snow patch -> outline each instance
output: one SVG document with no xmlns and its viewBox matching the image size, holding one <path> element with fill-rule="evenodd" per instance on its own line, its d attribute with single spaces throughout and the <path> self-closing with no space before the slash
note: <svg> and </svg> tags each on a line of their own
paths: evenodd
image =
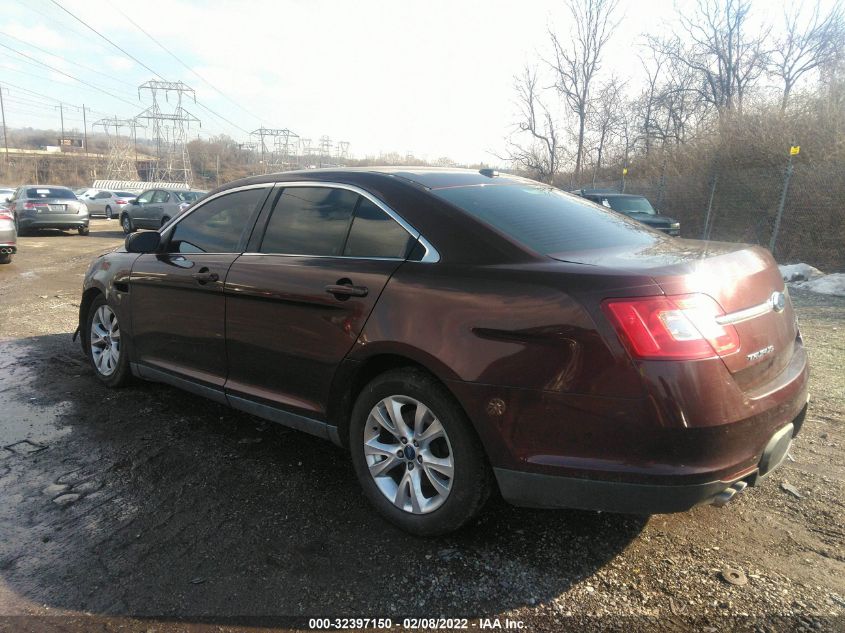
<svg viewBox="0 0 845 633">
<path fill-rule="evenodd" d="M 816 268 L 804 263 L 795 263 L 797 264 L 779 265 L 780 272 L 785 282 L 799 282 L 812 280 L 824 276 L 822 272 Z"/>
<path fill-rule="evenodd" d="M 818 293 L 823 294 L 841 296 L 845 297 L 845 273 L 836 273 L 823 276 L 813 280 L 800 282 L 794 284 L 795 286 Z"/>
</svg>

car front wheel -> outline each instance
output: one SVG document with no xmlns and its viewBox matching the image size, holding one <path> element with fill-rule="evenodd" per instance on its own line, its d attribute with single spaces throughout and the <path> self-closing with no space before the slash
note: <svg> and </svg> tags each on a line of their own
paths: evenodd
<svg viewBox="0 0 845 633">
<path fill-rule="evenodd" d="M 133 233 L 136 230 L 130 217 L 128 214 L 123 214 L 121 221 L 122 228 L 124 233 L 127 234 Z"/>
<path fill-rule="evenodd" d="M 118 387 L 127 383 L 130 377 L 127 355 L 122 344 L 121 328 L 116 314 L 103 296 L 99 295 L 93 302 L 89 310 L 84 333 L 84 343 L 85 349 L 98 378 L 107 385 L 111 387 Z"/>
<path fill-rule="evenodd" d="M 368 499 L 385 518 L 409 532 L 430 537 L 454 531 L 476 516 L 489 496 L 491 485 L 491 473 L 478 439 L 461 408 L 441 384 L 425 372 L 413 368 L 388 372 L 376 378 L 363 389 L 354 406 L 350 428 L 350 446 L 356 473 Z"/>
</svg>

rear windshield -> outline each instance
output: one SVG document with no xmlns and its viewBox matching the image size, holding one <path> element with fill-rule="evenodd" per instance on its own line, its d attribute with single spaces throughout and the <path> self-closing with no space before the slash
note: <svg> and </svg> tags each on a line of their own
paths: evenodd
<svg viewBox="0 0 845 633">
<path fill-rule="evenodd" d="M 121 198 L 133 198 L 137 195 L 133 193 L 123 192 L 114 192 L 114 195 Z"/>
<path fill-rule="evenodd" d="M 26 189 L 26 197 L 30 199 L 45 199 L 49 198 L 68 199 L 77 199 L 76 195 L 70 189 L 57 187 L 36 187 Z"/>
<path fill-rule="evenodd" d="M 583 200 L 553 188 L 539 185 L 494 185 L 486 186 L 447 188 L 431 191 L 436 195 L 485 222 L 537 252 L 546 255 L 558 254 L 566 252 L 623 246 L 636 246 L 653 244 L 663 239 L 662 235 L 643 225 L 611 211 L 599 208 Z"/>
<path fill-rule="evenodd" d="M 617 211 L 625 213 L 638 213 L 655 214 L 655 211 L 650 203 L 646 198 L 638 197 L 617 197 L 611 196 L 606 198 L 611 208 Z"/>
</svg>

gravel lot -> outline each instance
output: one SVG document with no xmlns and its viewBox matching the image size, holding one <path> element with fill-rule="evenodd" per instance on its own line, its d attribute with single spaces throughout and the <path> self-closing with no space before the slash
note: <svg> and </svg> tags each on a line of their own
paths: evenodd
<svg viewBox="0 0 845 633">
<path fill-rule="evenodd" d="M 380 520 L 363 500 L 346 455 L 332 444 L 272 425 L 165 386 L 142 383 L 114 392 L 97 383 L 77 344 L 71 344 L 83 274 L 91 257 L 122 242 L 117 221 L 95 220 L 89 237 L 54 232 L 20 239 L 20 254 L 0 271 L 0 630 L 239 630 L 241 623 L 260 629 L 283 623 L 277 616 L 465 616 L 476 629 L 478 617 L 521 620 L 527 630 L 599 629 L 730 630 L 843 630 L 845 607 L 845 472 L 842 423 L 845 406 L 845 300 L 798 291 L 792 292 L 812 362 L 811 406 L 807 421 L 787 463 L 761 486 L 747 491 L 725 508 L 701 507 L 684 514 L 637 517 L 569 511 L 529 511 L 492 501 L 478 522 L 447 538 L 418 540 Z M 730 584 L 723 576 L 736 569 L 746 584 Z"/>
</svg>

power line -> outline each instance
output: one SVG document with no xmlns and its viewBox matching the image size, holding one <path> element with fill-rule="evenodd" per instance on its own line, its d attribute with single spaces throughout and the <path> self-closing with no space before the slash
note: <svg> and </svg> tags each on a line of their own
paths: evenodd
<svg viewBox="0 0 845 633">
<path fill-rule="evenodd" d="M 50 2 L 63 11 L 117 49 L 134 61 L 152 73 L 160 79 L 165 80 L 161 75 L 151 68 L 129 53 L 124 49 L 118 45 L 67 9 L 55 0 L 50 0 Z"/>
<path fill-rule="evenodd" d="M 112 93 L 96 86 L 84 80 L 78 78 L 28 55 L 9 46 L 0 42 L 0 46 L 51 70 L 107 95 L 111 97 L 122 101 L 130 105 L 134 106 L 137 105 Z"/>
<path fill-rule="evenodd" d="M 186 69 L 214 90 L 220 95 L 234 105 L 257 120 L 261 121 L 261 118 L 248 110 L 239 103 L 232 99 L 186 63 L 133 20 L 132 18 L 111 2 L 108 2 L 111 6 L 152 41 L 173 58 Z"/>
<path fill-rule="evenodd" d="M 69 59 L 68 60 L 70 63 L 86 71 L 95 73 L 125 86 L 132 86 L 134 89 L 134 85 L 122 80 Z M 55 57 L 57 57 L 55 54 L 45 49 L 39 47 L 29 42 L 0 31 L 0 35 L 9 38 L 45 54 Z"/>
</svg>

